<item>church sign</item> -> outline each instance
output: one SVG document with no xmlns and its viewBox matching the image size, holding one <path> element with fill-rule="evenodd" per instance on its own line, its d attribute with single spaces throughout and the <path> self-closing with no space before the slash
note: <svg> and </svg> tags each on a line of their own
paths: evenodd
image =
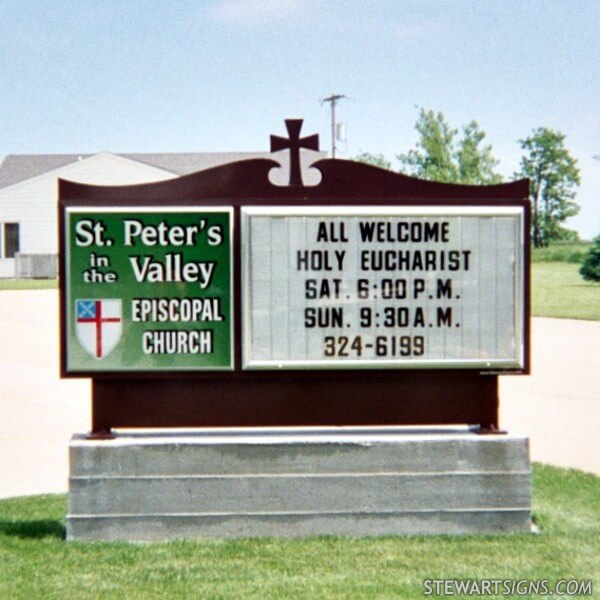
<svg viewBox="0 0 600 600">
<path fill-rule="evenodd" d="M 66 256 L 68 277 L 66 281 L 67 372 L 143 371 L 205 369 L 231 369 L 233 365 L 231 293 L 232 289 L 231 208 L 157 209 L 124 206 L 118 210 L 103 207 L 69 208 L 65 215 Z"/>
<path fill-rule="evenodd" d="M 174 179 L 144 185 L 107 187 L 59 181 L 61 330 L 61 370 L 63 377 L 92 377 L 93 431 L 96 435 L 116 427 L 163 427 L 333 425 L 473 424 L 495 432 L 498 424 L 498 374 L 529 373 L 529 209 L 527 180 L 488 186 L 463 186 L 424 181 L 352 161 L 320 159 L 307 170 L 307 159 L 318 146 L 318 136 L 300 137 L 301 120 L 286 120 L 288 137 L 271 136 L 272 159 L 244 160 Z M 281 173 L 282 164 L 289 166 L 289 185 L 274 185 L 271 171 Z M 304 185 L 303 176 L 310 170 L 315 185 Z"/>
</svg>

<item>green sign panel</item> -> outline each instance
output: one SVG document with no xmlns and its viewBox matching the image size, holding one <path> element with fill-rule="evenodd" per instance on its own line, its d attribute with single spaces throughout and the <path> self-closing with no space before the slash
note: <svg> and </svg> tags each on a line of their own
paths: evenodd
<svg viewBox="0 0 600 600">
<path fill-rule="evenodd" d="M 118 208 L 67 208 L 65 221 L 66 271 L 67 372 L 85 371 L 96 372 L 175 370 L 229 370 L 233 368 L 232 269 L 232 209 L 227 207 L 203 208 L 155 208 L 122 207 Z"/>
</svg>

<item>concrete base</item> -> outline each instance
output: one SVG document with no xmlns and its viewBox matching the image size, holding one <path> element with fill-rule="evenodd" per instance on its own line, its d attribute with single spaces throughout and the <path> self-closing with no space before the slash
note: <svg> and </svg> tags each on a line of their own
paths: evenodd
<svg viewBox="0 0 600 600">
<path fill-rule="evenodd" d="M 300 430 L 215 430 L 192 434 L 161 435 L 149 434 L 120 435 L 114 440 L 91 441 L 75 435 L 70 446 L 71 465 L 67 538 L 86 540 L 157 540 L 177 538 L 266 536 L 431 534 L 530 531 L 531 475 L 527 438 L 504 435 L 479 436 L 466 430 L 430 432 L 392 428 L 376 429 L 337 428 Z"/>
</svg>

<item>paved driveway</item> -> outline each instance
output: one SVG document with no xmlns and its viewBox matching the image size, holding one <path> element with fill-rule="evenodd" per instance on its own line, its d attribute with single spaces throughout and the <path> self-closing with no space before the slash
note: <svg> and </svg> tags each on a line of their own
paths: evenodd
<svg viewBox="0 0 600 600">
<path fill-rule="evenodd" d="M 500 377 L 500 424 L 511 432 L 527 434 L 531 440 L 531 455 L 534 460 L 565 467 L 572 467 L 600 474 L 600 321 L 585 321 L 561 319 L 534 318 L 532 326 L 532 375 L 527 377 Z"/>
<path fill-rule="evenodd" d="M 90 421 L 90 383 L 86 380 L 60 380 L 58 374 L 58 293 L 54 290 L 0 291 L 0 329 L 2 340 L 0 347 L 0 497 L 48 492 L 66 491 L 68 466 L 67 448 L 72 433 L 88 429 Z"/>
<path fill-rule="evenodd" d="M 68 445 L 72 433 L 88 431 L 90 422 L 90 383 L 86 380 L 60 380 L 58 376 L 58 293 L 54 290 L 0 292 L 0 497 L 67 491 Z M 530 377 L 503 377 L 501 384 L 501 425 L 513 432 L 523 433 L 531 437 L 531 453 L 534 460 L 600 473 L 600 322 L 592 322 L 546 319 L 533 319 L 533 358 L 534 374 Z"/>
</svg>

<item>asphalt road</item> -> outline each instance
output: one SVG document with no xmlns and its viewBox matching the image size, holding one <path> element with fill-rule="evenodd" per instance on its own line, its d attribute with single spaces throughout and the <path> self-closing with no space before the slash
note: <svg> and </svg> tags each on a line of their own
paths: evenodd
<svg viewBox="0 0 600 600">
<path fill-rule="evenodd" d="M 0 329 L 2 342 L 0 346 L 0 497 L 67 491 L 68 463 L 68 446 L 71 434 L 88 431 L 90 423 L 90 382 L 86 380 L 60 380 L 58 374 L 58 293 L 54 290 L 0 291 Z M 530 436 L 532 460 L 600 473 L 600 322 L 579 321 L 537 318 L 533 320 L 533 375 L 526 377 L 501 377 L 501 426 L 509 431 Z"/>
</svg>

